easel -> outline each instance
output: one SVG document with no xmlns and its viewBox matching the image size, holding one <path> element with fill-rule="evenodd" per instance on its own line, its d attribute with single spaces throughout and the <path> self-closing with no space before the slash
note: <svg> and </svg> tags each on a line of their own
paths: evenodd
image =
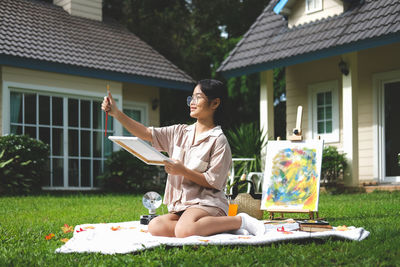
<svg viewBox="0 0 400 267">
<path fill-rule="evenodd" d="M 308 209 L 299 210 L 295 209 L 294 210 L 276 209 L 267 209 L 267 213 L 268 211 L 270 213 L 269 217 L 271 220 L 275 219 L 275 214 L 275 213 L 279 213 L 281 214 L 281 218 L 276 218 L 277 219 L 283 219 L 285 213 L 305 213 L 309 215 L 309 219 L 313 219 L 317 218 L 318 220 L 319 216 L 318 211 L 311 211 Z M 298 106 L 297 113 L 296 126 L 297 127 L 293 129 L 293 134 L 287 138 L 290 141 L 294 142 L 303 140 L 301 127 L 302 119 L 302 114 L 303 108 L 302 106 Z M 280 137 L 278 137 L 276 141 L 280 141 Z"/>
</svg>

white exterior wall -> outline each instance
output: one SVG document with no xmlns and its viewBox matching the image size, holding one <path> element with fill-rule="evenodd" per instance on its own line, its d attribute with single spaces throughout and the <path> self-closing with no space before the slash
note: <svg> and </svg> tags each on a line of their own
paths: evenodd
<svg viewBox="0 0 400 267">
<path fill-rule="evenodd" d="M 123 96 L 124 102 L 131 102 L 138 103 L 145 107 L 147 111 L 147 117 L 144 121 L 150 126 L 160 126 L 160 114 L 159 110 L 160 102 L 159 89 L 158 87 L 150 86 L 135 84 L 128 84 L 124 83 L 123 86 Z M 158 107 L 153 110 L 152 105 L 153 100 L 158 100 Z"/>
<path fill-rule="evenodd" d="M 55 0 L 52 2 L 56 5 L 60 6 L 70 14 L 74 16 L 77 16 L 95 20 L 102 21 L 102 0 Z"/>
<path fill-rule="evenodd" d="M 9 131 L 9 101 L 6 100 L 9 98 L 9 87 L 30 91 L 40 92 L 63 95 L 94 98 L 102 100 L 106 93 L 106 86 L 108 82 L 109 86 L 114 98 L 118 101 L 118 106 L 122 108 L 122 83 L 103 80 L 63 74 L 19 68 L 3 66 L 2 69 L 2 87 L 3 85 L 2 96 L 2 134 L 7 134 Z M 121 133 L 122 129 L 119 123 L 115 123 L 116 134 Z"/>
<path fill-rule="evenodd" d="M 295 5 L 291 9 L 291 14 L 289 15 L 288 26 L 291 27 L 298 26 L 298 25 L 306 23 L 331 16 L 337 15 L 342 13 L 344 9 L 342 0 L 322 0 L 322 10 L 307 14 L 306 11 L 305 0 L 300 0 L 302 1 L 297 1 Z"/>
<path fill-rule="evenodd" d="M 359 181 L 360 183 L 372 181 L 379 181 L 376 172 L 377 165 L 376 152 L 376 126 L 374 121 L 375 99 L 374 76 L 387 73 L 400 72 L 400 43 L 380 47 L 357 52 L 358 64 L 358 94 L 357 98 L 358 114 L 358 147 Z M 297 107 L 299 105 L 303 105 L 303 121 L 302 128 L 306 139 L 310 139 L 309 115 L 309 102 L 307 96 L 307 85 L 334 80 L 337 80 L 339 85 L 339 108 L 340 112 L 339 116 L 340 142 L 328 144 L 336 146 L 343 151 L 343 138 L 342 75 L 339 70 L 338 64 L 341 59 L 340 56 L 333 57 L 314 61 L 287 67 L 286 72 L 287 115 L 287 134 L 291 134 L 292 129 L 295 127 Z"/>
<path fill-rule="evenodd" d="M 312 125 L 310 119 L 311 115 L 309 93 L 308 89 L 309 85 L 337 80 L 339 89 L 338 91 L 339 107 L 340 111 L 342 106 L 341 101 L 341 89 L 342 85 L 341 78 L 341 74 L 337 66 L 340 59 L 340 57 L 331 57 L 333 58 L 324 59 L 297 65 L 286 67 L 286 94 L 287 98 L 286 109 L 287 131 L 287 136 L 291 135 L 293 129 L 296 125 L 297 108 L 300 104 L 303 106 L 302 129 L 304 139 L 312 139 Z M 336 143 L 331 143 L 328 145 L 333 145 L 341 149 L 341 142 Z M 342 129 L 342 117 L 339 115 L 339 130 Z M 340 130 L 339 139 L 342 140 L 342 131 Z"/>
</svg>

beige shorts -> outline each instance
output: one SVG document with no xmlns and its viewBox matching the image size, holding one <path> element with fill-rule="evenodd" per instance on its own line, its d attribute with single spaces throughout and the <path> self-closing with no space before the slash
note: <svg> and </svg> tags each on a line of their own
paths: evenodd
<svg viewBox="0 0 400 267">
<path fill-rule="evenodd" d="M 226 216 L 225 212 L 220 208 L 212 206 L 208 206 L 196 204 L 197 205 L 193 205 L 187 208 L 188 209 L 192 208 L 196 208 L 204 210 L 211 216 L 217 217 L 220 216 Z M 184 211 L 173 212 L 171 212 L 180 216 L 186 210 L 182 210 Z"/>
</svg>

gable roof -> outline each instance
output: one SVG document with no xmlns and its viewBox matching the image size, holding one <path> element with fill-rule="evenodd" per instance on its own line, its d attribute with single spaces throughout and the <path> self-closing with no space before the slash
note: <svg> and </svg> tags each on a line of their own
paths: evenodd
<svg viewBox="0 0 400 267">
<path fill-rule="evenodd" d="M 400 0 L 366 0 L 364 4 L 355 7 L 338 15 L 297 26 L 289 29 L 286 21 L 282 16 L 275 13 L 273 9 L 279 1 L 272 0 L 241 40 L 217 70 L 227 77 L 237 76 L 262 71 L 278 67 L 287 66 L 359 50 L 375 47 L 400 41 Z"/>
<path fill-rule="evenodd" d="M 70 15 L 60 7 L 52 4 L 31 0 L 0 0 L 0 64 L 24 67 L 93 77 L 105 79 L 132 82 L 156 86 L 192 90 L 194 82 L 192 78 L 132 33 L 119 25 L 106 23 Z"/>
</svg>

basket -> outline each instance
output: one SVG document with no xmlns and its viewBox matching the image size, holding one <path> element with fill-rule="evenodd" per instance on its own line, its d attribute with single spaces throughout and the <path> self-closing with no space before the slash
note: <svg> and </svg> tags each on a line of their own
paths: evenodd
<svg viewBox="0 0 400 267">
<path fill-rule="evenodd" d="M 234 185 L 232 189 L 233 191 L 232 195 L 230 195 L 230 204 L 238 204 L 238 208 L 237 213 L 246 213 L 251 216 L 258 219 L 263 219 L 263 212 L 260 208 L 261 204 L 261 194 L 256 194 L 254 191 L 254 185 L 252 181 L 244 180 L 245 181 L 240 181 Z M 250 183 L 250 193 L 238 193 L 238 188 L 240 185 Z"/>
</svg>

